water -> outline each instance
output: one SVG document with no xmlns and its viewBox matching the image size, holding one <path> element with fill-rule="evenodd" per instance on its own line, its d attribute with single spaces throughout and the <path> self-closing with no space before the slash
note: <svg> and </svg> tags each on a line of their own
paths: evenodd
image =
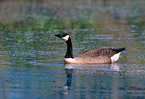
<svg viewBox="0 0 145 99">
<path fill-rule="evenodd" d="M 2 0 L 0 2 L 0 66 L 0 93 L 1 99 L 41 99 L 45 98 L 54 99 L 72 99 L 76 98 L 89 99 L 100 99 L 109 98 L 113 99 L 128 98 L 136 98 L 141 99 L 145 98 L 145 50 L 145 24 L 144 19 L 145 15 L 144 11 L 145 7 L 145 1 L 134 1 L 126 0 L 122 2 L 112 1 L 81 1 L 81 0 L 69 2 L 59 1 L 55 0 L 47 2 L 39 1 L 35 0 L 31 2 L 22 0 L 18 2 L 14 1 L 5 2 Z M 88 49 L 95 48 L 120 47 L 126 47 L 126 50 L 121 55 L 117 63 L 109 64 L 64 64 L 63 58 L 66 50 L 65 42 L 53 36 L 57 33 L 59 33 L 66 30 L 71 35 L 73 46 L 74 56 L 83 51 Z"/>
</svg>

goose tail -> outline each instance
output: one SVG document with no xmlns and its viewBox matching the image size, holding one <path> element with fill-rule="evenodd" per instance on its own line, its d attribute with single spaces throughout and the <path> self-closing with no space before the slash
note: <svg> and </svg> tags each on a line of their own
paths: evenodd
<svg viewBox="0 0 145 99">
<path fill-rule="evenodd" d="M 120 52 L 125 50 L 127 48 L 123 47 L 119 49 Z"/>
</svg>

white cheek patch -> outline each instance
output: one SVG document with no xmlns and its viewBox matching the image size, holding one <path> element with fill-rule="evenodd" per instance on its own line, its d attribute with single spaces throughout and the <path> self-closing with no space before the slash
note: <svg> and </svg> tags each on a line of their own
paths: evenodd
<svg viewBox="0 0 145 99">
<path fill-rule="evenodd" d="M 61 38 L 64 39 L 66 41 L 69 39 L 69 35 L 67 35 L 64 37 Z"/>
</svg>

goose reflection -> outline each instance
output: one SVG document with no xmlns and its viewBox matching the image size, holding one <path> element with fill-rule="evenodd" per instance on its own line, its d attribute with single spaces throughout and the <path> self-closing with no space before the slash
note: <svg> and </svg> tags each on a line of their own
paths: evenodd
<svg viewBox="0 0 145 99">
<path fill-rule="evenodd" d="M 103 74 L 107 74 L 114 73 L 116 70 L 116 72 L 120 71 L 119 67 L 117 63 L 113 63 L 115 64 L 65 64 L 65 69 L 75 69 L 76 71 L 76 69 L 80 71 L 82 72 L 80 73 L 87 73 L 89 75 L 90 74 L 95 74 L 96 75 L 101 74 L 99 75 Z"/>
<path fill-rule="evenodd" d="M 82 73 L 86 75 L 93 75 L 91 74 L 96 75 L 109 75 L 117 71 L 117 72 L 120 71 L 119 66 L 118 67 L 117 63 L 113 63 L 115 64 L 64 64 L 66 77 L 66 82 L 63 88 L 63 94 L 68 94 L 68 92 L 71 88 L 72 79 L 73 75 L 73 71 L 76 70 L 82 71 L 78 73 L 81 74 L 82 74 Z"/>
<path fill-rule="evenodd" d="M 66 77 L 66 82 L 63 88 L 62 94 L 63 93 L 64 94 L 68 94 L 69 89 L 70 91 L 71 82 L 72 84 L 72 79 L 73 69 L 69 68 L 71 69 L 67 69 L 66 67 L 65 71 Z"/>
</svg>

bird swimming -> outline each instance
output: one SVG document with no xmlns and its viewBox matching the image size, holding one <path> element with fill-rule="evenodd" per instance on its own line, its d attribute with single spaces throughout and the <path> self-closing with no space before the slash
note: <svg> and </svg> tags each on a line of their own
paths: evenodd
<svg viewBox="0 0 145 99">
<path fill-rule="evenodd" d="M 99 63 L 97 64 L 102 63 L 113 63 L 117 61 L 118 60 L 122 50 L 123 52 L 125 49 L 124 47 L 120 48 L 95 48 L 88 50 L 82 52 L 75 57 L 73 57 L 73 52 L 71 39 L 68 33 L 61 33 L 59 34 L 55 34 L 55 36 L 64 40 L 65 40 L 65 41 L 67 45 L 67 49 L 64 59 L 65 63 L 81 64 L 95 64 Z"/>
</svg>

